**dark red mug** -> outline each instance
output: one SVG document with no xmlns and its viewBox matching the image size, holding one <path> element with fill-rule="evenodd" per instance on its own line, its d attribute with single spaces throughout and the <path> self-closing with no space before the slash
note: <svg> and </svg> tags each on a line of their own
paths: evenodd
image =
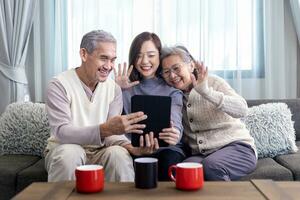
<svg viewBox="0 0 300 200">
<path fill-rule="evenodd" d="M 168 174 L 171 179 L 176 183 L 176 187 L 177 189 L 186 190 L 197 190 L 202 188 L 204 184 L 203 170 L 203 166 L 199 163 L 187 162 L 185 163 L 178 163 L 177 165 L 173 165 L 169 167 Z M 176 174 L 174 178 L 173 171 L 174 171 L 174 169 Z"/>
<path fill-rule="evenodd" d="M 78 167 L 77 167 L 75 171 L 76 181 L 76 190 L 81 193 L 88 193 L 99 192 L 103 190 L 104 186 L 104 170 L 102 166 L 100 165 L 83 165 Z"/>
</svg>

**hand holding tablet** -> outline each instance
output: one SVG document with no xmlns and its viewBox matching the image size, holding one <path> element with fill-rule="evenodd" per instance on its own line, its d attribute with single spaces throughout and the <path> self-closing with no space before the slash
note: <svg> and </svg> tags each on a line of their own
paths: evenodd
<svg viewBox="0 0 300 200">
<path fill-rule="evenodd" d="M 143 111 L 147 115 L 147 119 L 140 122 L 141 124 L 145 124 L 147 126 L 144 130 L 144 135 L 148 133 L 153 132 L 154 133 L 154 137 L 158 139 L 159 147 L 169 146 L 166 142 L 158 138 L 160 133 L 162 129 L 171 127 L 170 126 L 171 103 L 171 97 L 167 96 L 142 95 L 136 95 L 131 98 L 131 112 Z M 131 139 L 132 145 L 136 147 L 139 146 L 140 140 L 140 134 L 132 134 Z"/>
</svg>

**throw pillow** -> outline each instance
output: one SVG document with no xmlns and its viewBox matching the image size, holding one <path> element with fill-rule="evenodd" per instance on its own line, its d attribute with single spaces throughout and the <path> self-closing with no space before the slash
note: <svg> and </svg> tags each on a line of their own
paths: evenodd
<svg viewBox="0 0 300 200">
<path fill-rule="evenodd" d="M 291 120 L 292 114 L 286 103 L 268 103 L 257 106 L 254 106 L 250 108 L 247 116 L 243 120 L 255 141 L 256 146 L 258 155 L 259 158 L 270 157 L 275 157 L 275 156 L 289 153 L 296 152 L 298 149 L 295 143 L 295 131 L 293 126 L 294 122 Z"/>
<path fill-rule="evenodd" d="M 44 104 L 39 103 L 25 102 L 9 104 L 6 109 L 0 118 L 0 154 L 22 154 L 43 156 L 43 152 L 47 143 L 47 140 L 50 135 L 50 130 Z"/>
</svg>

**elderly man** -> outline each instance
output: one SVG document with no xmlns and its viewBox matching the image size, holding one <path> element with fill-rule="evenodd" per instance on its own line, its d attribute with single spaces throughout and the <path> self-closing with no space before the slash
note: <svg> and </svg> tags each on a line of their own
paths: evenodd
<svg viewBox="0 0 300 200">
<path fill-rule="evenodd" d="M 139 155 L 139 149 L 134 148 L 123 134 L 126 133 L 142 133 L 145 125 L 137 123 L 148 117 L 141 112 L 134 113 L 127 115 L 120 115 L 123 107 L 121 90 L 117 84 L 113 80 L 108 77 L 113 68 L 116 57 L 116 40 L 111 34 L 101 30 L 96 31 L 92 31 L 83 36 L 80 47 L 81 66 L 64 72 L 53 78 L 48 85 L 47 96 L 47 110 L 51 132 L 51 136 L 48 140 L 48 144 L 46 150 L 45 162 L 48 173 L 48 181 L 75 180 L 74 170 L 77 166 L 85 164 L 100 164 L 104 166 L 106 181 L 133 181 L 134 175 L 132 159 L 128 151 L 135 155 Z M 146 151 L 153 149 L 153 145 L 149 144 Z"/>
</svg>

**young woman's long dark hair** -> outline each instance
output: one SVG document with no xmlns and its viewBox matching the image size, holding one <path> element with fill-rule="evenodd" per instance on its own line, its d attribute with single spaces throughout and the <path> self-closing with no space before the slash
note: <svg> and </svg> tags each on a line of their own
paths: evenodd
<svg viewBox="0 0 300 200">
<path fill-rule="evenodd" d="M 129 54 L 129 66 L 133 65 L 134 67 L 129 77 L 130 81 L 140 81 L 142 78 L 141 74 L 138 71 L 135 67 L 137 60 L 138 55 L 140 52 L 142 44 L 146 41 L 152 41 L 157 49 L 158 49 L 159 55 L 160 57 L 161 47 L 162 49 L 161 41 L 158 36 L 154 33 L 147 32 L 143 32 L 141 33 L 135 37 L 130 47 Z M 161 67 L 159 64 L 159 66 L 155 74 L 157 75 L 158 77 L 161 71 Z"/>
</svg>

